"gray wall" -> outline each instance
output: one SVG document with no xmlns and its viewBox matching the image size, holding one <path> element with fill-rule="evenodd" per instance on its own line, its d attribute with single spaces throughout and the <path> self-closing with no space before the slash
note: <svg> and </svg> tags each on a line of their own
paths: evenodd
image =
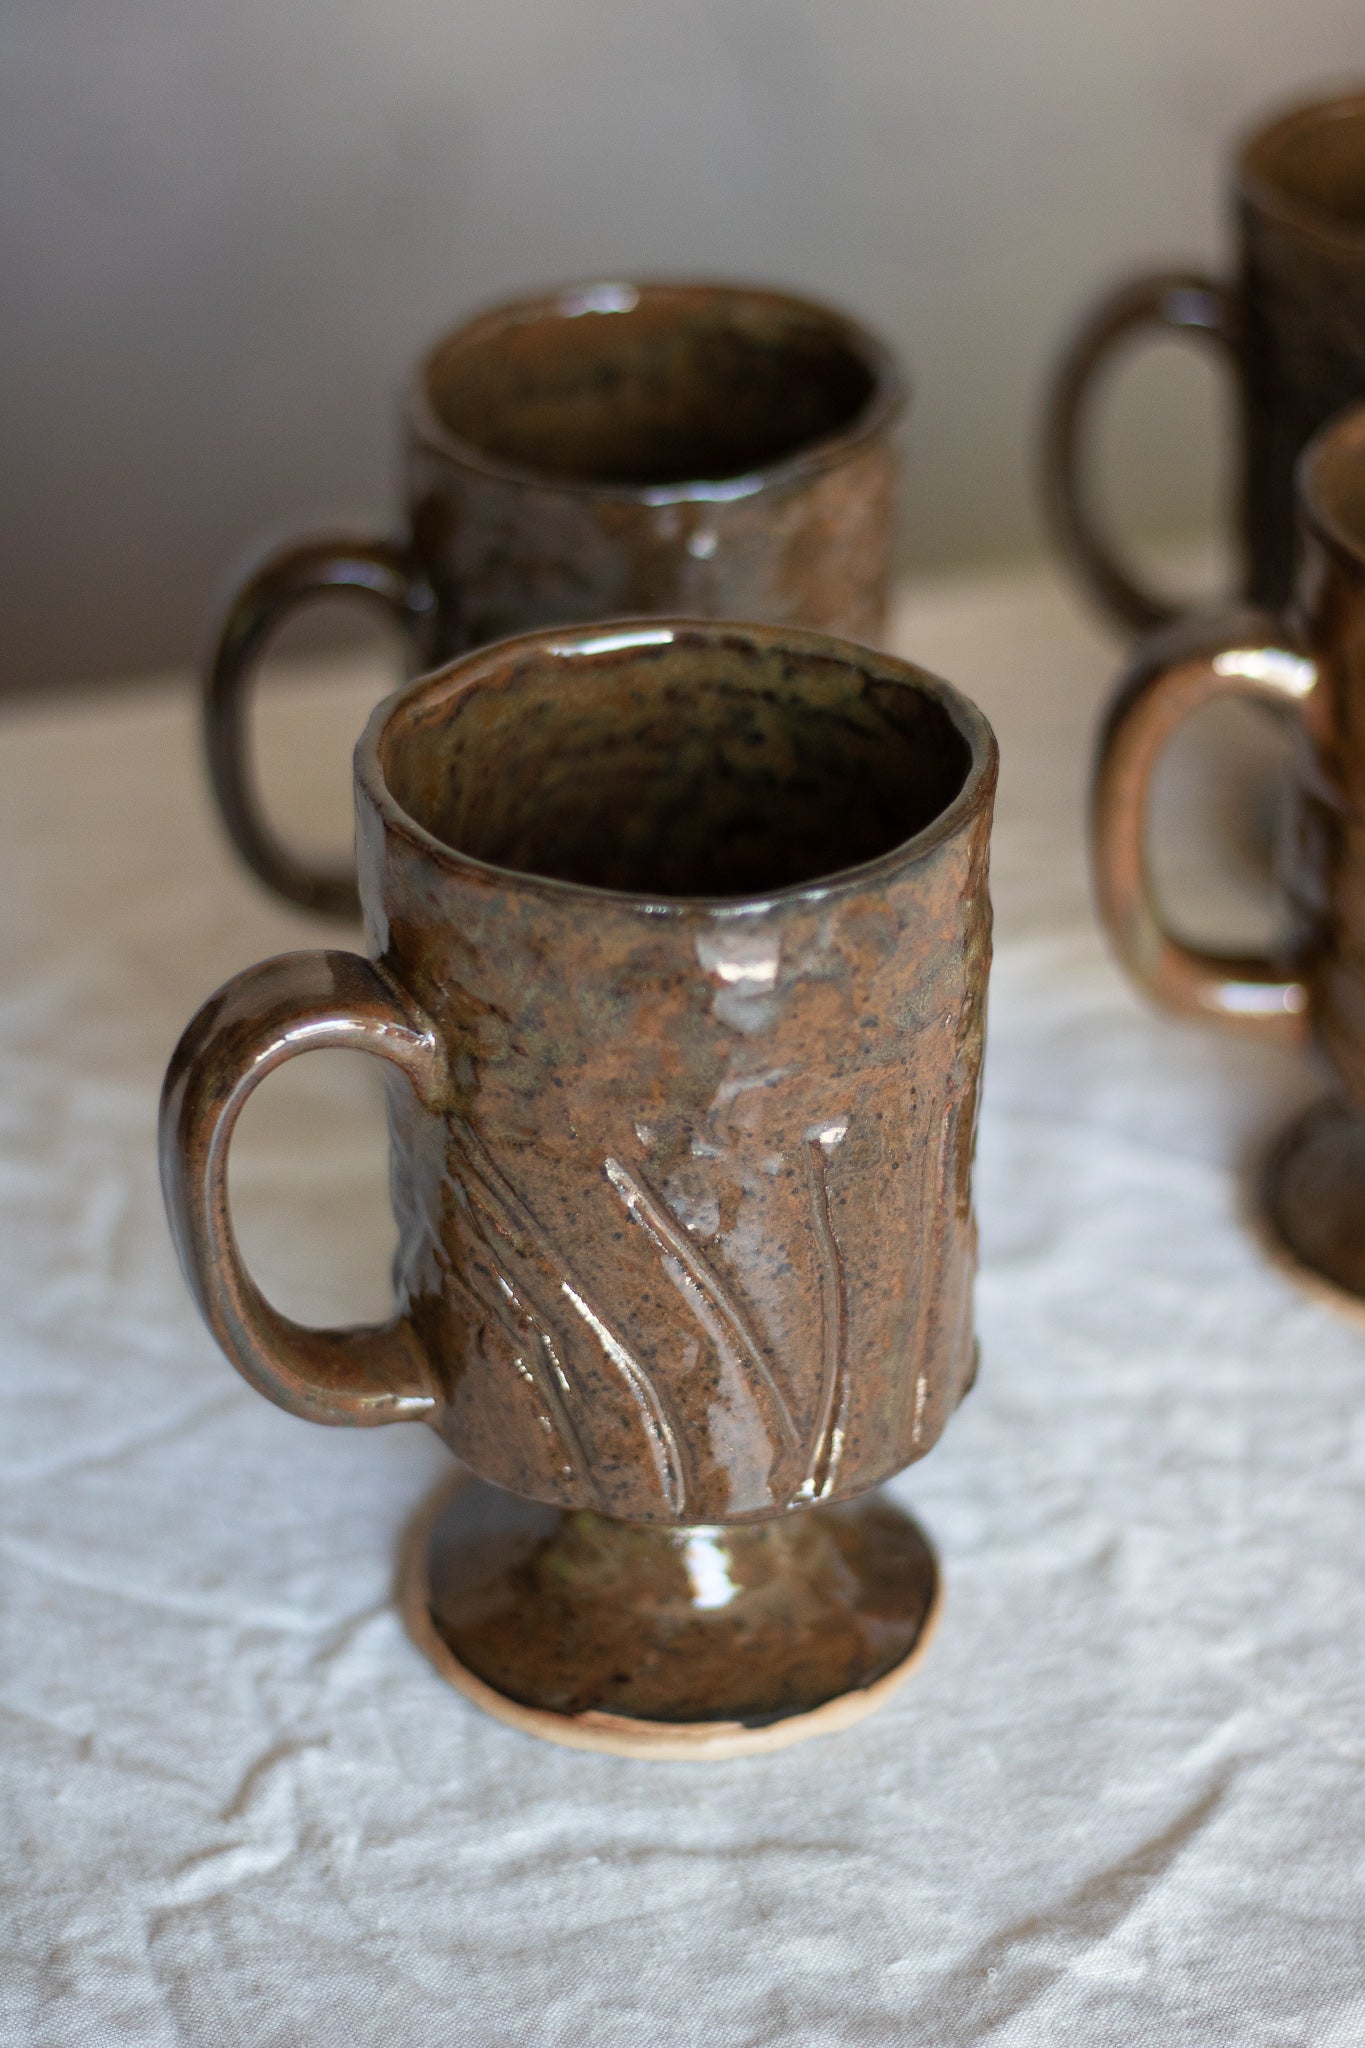
<svg viewBox="0 0 1365 2048">
<path fill-rule="evenodd" d="M 1029 472 L 1040 376 L 1070 315 L 1115 272 L 1164 254 L 1214 260 L 1223 248 L 1225 138 L 1269 102 L 1365 68 L 1361 0 L 781 0 L 174 0 L 6 0 L 0 28 L 0 248 L 7 302 L 0 338 L 4 438 L 0 688 L 131 672 L 191 656 L 230 568 L 259 540 L 320 521 L 385 519 L 394 494 L 392 400 L 407 363 L 436 328 L 491 296 L 583 274 L 749 273 L 847 301 L 904 349 L 916 381 L 907 548 L 918 564 L 981 560 L 1038 546 Z M 1199 523 L 1213 507 L 1220 406 L 1211 372 L 1175 364 L 1166 360 L 1126 380 L 1107 441 L 1131 520 L 1157 533 Z"/>
</svg>

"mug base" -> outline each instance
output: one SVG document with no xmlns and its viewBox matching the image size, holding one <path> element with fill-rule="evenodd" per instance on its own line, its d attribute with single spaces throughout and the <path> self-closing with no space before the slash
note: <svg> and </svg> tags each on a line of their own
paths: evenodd
<svg viewBox="0 0 1365 2048">
<path fill-rule="evenodd" d="M 915 1522 L 881 1495 L 806 1508 L 766 1522 L 700 1527 L 647 1527 L 525 1502 L 471 1476 L 460 1476 L 413 1530 L 402 1569 L 401 1597 L 408 1631 L 444 1679 L 502 1722 L 565 1746 L 653 1759 L 719 1759 L 783 1747 L 848 1725 L 876 1709 L 911 1672 L 927 1646 L 937 1614 L 941 1586 L 935 1554 Z"/>
<path fill-rule="evenodd" d="M 1260 1194 L 1260 1222 L 1271 1256 L 1297 1280 L 1335 1307 L 1359 1313 L 1365 1309 L 1365 1117 L 1340 1099 L 1330 1098 L 1311 1107 L 1279 1138 L 1266 1162 Z"/>
</svg>

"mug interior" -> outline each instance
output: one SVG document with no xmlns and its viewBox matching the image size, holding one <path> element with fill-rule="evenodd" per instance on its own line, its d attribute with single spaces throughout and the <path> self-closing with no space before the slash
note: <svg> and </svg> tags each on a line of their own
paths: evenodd
<svg viewBox="0 0 1365 2048">
<path fill-rule="evenodd" d="M 742 630 L 660 626 L 535 644 L 509 643 L 472 672 L 467 661 L 409 692 L 388 716 L 379 735 L 379 767 L 390 794 L 414 822 L 445 847 L 502 869 L 644 897 L 743 897 L 810 882 L 885 855 L 929 826 L 962 793 L 973 764 L 973 747 L 936 685 L 901 664 L 750 639 Z"/>
<path fill-rule="evenodd" d="M 1244 155 L 1244 171 L 1274 202 L 1314 221 L 1321 229 L 1352 238 L 1365 238 L 1365 93 L 1301 108 L 1276 122 L 1251 140 Z"/>
<path fill-rule="evenodd" d="M 855 426 L 891 374 L 859 329 L 817 306 L 771 293 L 712 286 L 598 286 L 484 316 L 439 345 L 423 368 L 426 405 L 442 433 L 487 460 L 568 482 L 636 487 L 731 479 L 780 463 Z"/>
</svg>

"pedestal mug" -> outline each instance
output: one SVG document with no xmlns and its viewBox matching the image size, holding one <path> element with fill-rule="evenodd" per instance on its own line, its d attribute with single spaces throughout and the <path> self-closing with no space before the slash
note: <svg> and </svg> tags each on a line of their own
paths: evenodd
<svg viewBox="0 0 1365 2048">
<path fill-rule="evenodd" d="M 1097 377 L 1119 350 L 1143 333 L 1171 333 L 1214 345 L 1234 372 L 1239 404 L 1240 521 L 1246 600 L 1275 608 L 1289 600 L 1293 578 L 1294 462 L 1314 432 L 1347 404 L 1365 396 L 1365 92 L 1356 91 L 1297 106 L 1250 134 L 1236 157 L 1236 210 L 1240 252 L 1236 277 L 1226 284 L 1185 269 L 1141 275 L 1102 301 L 1076 335 L 1059 368 L 1049 402 L 1044 461 L 1044 498 L 1052 529 L 1079 580 L 1105 612 L 1140 631 L 1175 618 L 1179 607 L 1147 589 L 1118 556 L 1096 514 L 1085 461 L 1091 402 Z"/>
<path fill-rule="evenodd" d="M 205 717 L 210 777 L 224 821 L 246 863 L 279 895 L 325 915 L 357 915 L 354 876 L 320 871 L 289 851 L 263 813 L 251 773 L 247 714 L 251 680 L 268 637 L 300 603 L 344 591 L 377 608 L 405 632 L 412 673 L 526 628 L 626 615 L 679 613 L 796 624 L 875 642 L 887 600 L 897 466 L 894 432 L 906 391 L 891 353 L 856 322 L 821 305 L 781 293 L 731 285 L 594 283 L 497 307 L 444 336 L 420 363 L 405 400 L 405 527 L 396 539 L 334 535 L 283 547 L 264 561 L 231 601 L 206 674 Z"/>
<path fill-rule="evenodd" d="M 1137 656 L 1108 717 L 1099 750 L 1093 809 L 1093 849 L 1100 914 L 1125 968 L 1164 1009 L 1241 1032 L 1297 1044 L 1315 1038 L 1335 1070 L 1340 1094 L 1309 1113 L 1279 1144 L 1267 1168 L 1264 1197 L 1271 1229 L 1299 1266 L 1355 1296 L 1365 1295 L 1365 775 L 1365 409 L 1364 405 L 1342 415 L 1308 445 L 1297 473 L 1302 558 L 1297 605 L 1285 616 L 1249 611 L 1184 624 L 1155 637 Z M 1292 840 L 1284 862 L 1290 936 L 1280 960 L 1220 956 L 1191 947 L 1168 930 L 1148 880 L 1144 844 L 1152 775 L 1167 740 L 1201 705 L 1225 696 L 1247 696 L 1280 708 L 1297 726 L 1299 760 Z"/>
<path fill-rule="evenodd" d="M 997 757 L 989 726 L 956 691 L 899 660 L 798 630 L 660 620 L 538 633 L 467 656 L 381 705 L 356 751 L 359 865 L 370 952 L 293 954 L 248 970 L 205 1005 L 176 1051 L 163 1099 L 163 1167 L 170 1218 L 191 1288 L 226 1355 L 262 1392 L 299 1415 L 334 1424 L 426 1420 L 472 1471 L 426 1555 L 440 1565 L 428 1600 L 458 1681 L 498 1711 L 571 1741 L 610 1735 L 613 1746 L 792 1738 L 815 1715 L 871 1704 L 914 1656 L 935 1603 L 933 1557 L 911 1522 L 868 1490 L 929 1450 L 973 1377 L 971 1169 L 990 941 L 987 854 Z M 398 1312 L 384 1328 L 330 1333 L 300 1328 L 266 1304 L 238 1259 L 225 1197 L 228 1142 L 243 1099 L 281 1061 L 318 1045 L 359 1045 L 389 1062 Z"/>
</svg>

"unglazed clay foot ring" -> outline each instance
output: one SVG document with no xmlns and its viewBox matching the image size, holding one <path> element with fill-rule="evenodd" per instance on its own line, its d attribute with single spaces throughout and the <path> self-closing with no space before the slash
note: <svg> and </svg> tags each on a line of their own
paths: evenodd
<svg viewBox="0 0 1365 2048">
<path fill-rule="evenodd" d="M 890 1582 L 878 1572 L 876 1557 L 863 1582 L 861 1620 L 902 1652 L 863 1683 L 847 1684 L 812 1702 L 739 1716 L 653 1717 L 596 1704 L 562 1709 L 516 1697 L 476 1671 L 451 1643 L 452 1626 L 437 1619 L 443 1603 L 450 1606 L 449 1563 L 436 1565 L 445 1587 L 434 1590 L 432 1561 L 463 1502 L 485 1500 L 545 1532 L 538 1540 L 519 1531 L 517 1556 L 487 1563 L 498 1543 L 463 1553 L 477 1576 L 484 1565 L 491 1594 L 477 1588 L 467 1593 L 467 1627 L 487 1660 L 488 1618 L 510 1624 L 514 1655 L 519 1650 L 515 1622 L 523 1624 L 528 1692 L 539 1683 L 542 1645 L 548 1677 L 558 1646 L 547 1639 L 547 1610 L 535 1592 L 536 1567 L 552 1608 L 573 1558 L 587 1556 L 589 1630 L 602 1611 L 590 1603 L 610 1582 L 619 1530 L 623 1549 L 670 1545 L 676 1557 L 697 1537 L 746 1547 L 769 1548 L 773 1523 L 706 1532 L 642 1530 L 520 1503 L 461 1474 L 426 1507 L 409 1531 L 400 1568 L 399 1598 L 406 1631 L 442 1678 L 492 1717 L 514 1728 L 566 1747 L 649 1760 L 721 1760 L 776 1750 L 850 1726 L 882 1705 L 918 1665 L 934 1632 L 942 1593 L 936 1557 L 916 1523 L 876 1495 L 834 1510 L 808 1507 L 777 1530 L 775 1544 L 832 1549 L 831 1528 L 865 1551 L 861 1524 L 872 1528 L 872 1549 L 886 1562 L 888 1541 L 910 1568 Z M 670 1624 L 658 1629 L 651 1647 L 649 1622 L 662 1614 L 657 1576 L 648 1575 L 639 1577 L 642 1632 L 631 1645 L 643 1668 L 670 1669 Z M 786 1623 L 785 1589 L 770 1579 L 755 1596 L 780 1627 Z M 793 1658 L 821 1627 L 813 1607 L 792 1622 Z M 838 1637 L 842 1618 L 834 1615 L 828 1633 Z M 690 1674 L 693 1666 L 685 1651 L 679 1662 Z M 698 1617 L 682 1620 L 690 1636 Z M 807 1588 L 796 1587 L 798 1608 Z M 841 1579 L 858 1578 L 841 1567 Z"/>
<path fill-rule="evenodd" d="M 1261 1236 L 1272 1259 L 1299 1284 L 1331 1306 L 1359 1318 L 1365 1315 L 1365 1116 L 1335 1098 L 1327 1098 L 1301 1115 L 1277 1141 L 1266 1161 L 1261 1178 L 1257 1219 Z"/>
</svg>

